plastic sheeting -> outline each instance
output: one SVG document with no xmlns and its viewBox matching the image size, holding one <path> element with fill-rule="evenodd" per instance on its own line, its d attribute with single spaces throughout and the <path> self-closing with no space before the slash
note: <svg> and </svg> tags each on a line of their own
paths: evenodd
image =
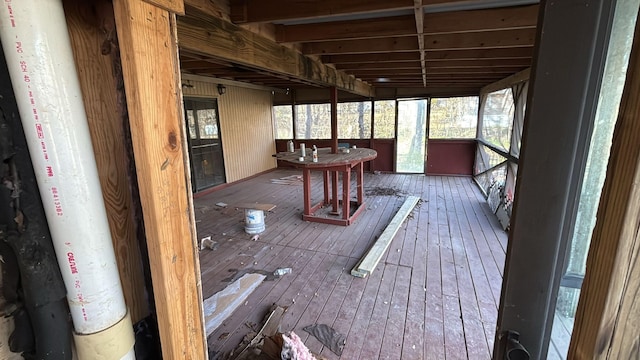
<svg viewBox="0 0 640 360">
<path fill-rule="evenodd" d="M 478 138 L 490 146 L 478 143 L 474 168 L 474 178 L 483 191 L 492 210 L 506 217 L 506 221 L 500 220 L 506 229 L 508 225 L 508 220 L 511 216 L 514 198 L 518 168 L 517 161 L 520 155 L 529 81 L 524 81 L 494 92 L 481 94 L 478 130 Z"/>
</svg>

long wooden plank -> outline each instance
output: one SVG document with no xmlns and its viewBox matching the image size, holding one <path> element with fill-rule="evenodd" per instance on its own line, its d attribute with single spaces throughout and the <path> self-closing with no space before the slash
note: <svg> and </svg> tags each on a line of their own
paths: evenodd
<svg viewBox="0 0 640 360">
<path fill-rule="evenodd" d="M 464 50 L 456 50 L 432 52 L 427 52 L 425 60 L 432 62 L 437 61 L 455 60 L 492 59 L 520 59 L 524 58 L 531 59 L 533 52 L 533 47 L 521 47 L 517 48 L 503 48 Z M 418 51 L 413 52 L 391 53 L 365 54 L 326 55 L 321 56 L 323 63 L 342 64 L 357 63 L 380 62 L 419 61 L 420 57 Z"/>
<path fill-rule="evenodd" d="M 271 73 L 290 76 L 324 86 L 334 86 L 341 90 L 368 97 L 373 96 L 373 90 L 369 85 L 350 76 L 345 73 L 325 65 L 319 61 L 305 56 L 294 50 L 279 44 L 245 29 L 215 17 L 205 17 L 188 16 L 179 18 L 178 35 L 180 42 L 180 48 L 198 54 L 203 54 L 227 61 L 241 64 L 252 68 L 264 70 Z"/>
<path fill-rule="evenodd" d="M 518 29 L 514 30 L 504 30 L 458 34 L 424 35 L 426 58 L 430 57 L 428 52 L 449 50 L 503 48 L 518 47 L 529 47 L 534 44 L 535 36 L 535 29 Z M 416 37 L 389 37 L 378 39 L 367 39 L 332 41 L 305 43 L 302 48 L 304 54 L 328 55 L 337 54 L 350 54 L 407 51 L 418 51 L 418 43 Z"/>
<path fill-rule="evenodd" d="M 373 271 L 384 254 L 390 245 L 395 235 L 406 218 L 418 202 L 419 198 L 414 196 L 408 196 L 401 208 L 396 214 L 385 230 L 380 236 L 376 242 L 367 253 L 363 259 L 352 269 L 351 274 L 357 277 L 365 277 Z"/>
<path fill-rule="evenodd" d="M 144 219 L 163 357 L 167 359 L 202 359 L 207 352 L 204 331 L 199 268 L 195 239 L 195 228 L 190 186 L 187 180 L 185 127 L 182 119 L 177 52 L 177 40 L 175 32 L 175 15 L 138 0 L 116 0 L 113 4 L 118 34 L 127 101 L 138 180 L 144 186 L 139 189 L 144 215 Z"/>
<path fill-rule="evenodd" d="M 587 261 L 585 278 L 582 286 L 568 358 L 585 359 L 629 359 L 638 357 L 638 335 L 640 331 L 638 297 L 640 290 L 640 234 L 637 227 L 640 222 L 640 119 L 640 21 L 635 27 L 635 35 L 616 127 L 613 139 L 609 163 Z"/>
</svg>

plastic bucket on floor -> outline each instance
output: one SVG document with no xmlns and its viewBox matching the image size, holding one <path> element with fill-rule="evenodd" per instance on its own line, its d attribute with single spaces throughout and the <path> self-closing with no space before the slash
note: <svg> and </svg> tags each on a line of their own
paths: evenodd
<svg viewBox="0 0 640 360">
<path fill-rule="evenodd" d="M 245 209 L 245 232 L 248 234 L 257 234 L 261 233 L 265 230 L 264 215 L 263 210 L 249 209 Z"/>
</svg>

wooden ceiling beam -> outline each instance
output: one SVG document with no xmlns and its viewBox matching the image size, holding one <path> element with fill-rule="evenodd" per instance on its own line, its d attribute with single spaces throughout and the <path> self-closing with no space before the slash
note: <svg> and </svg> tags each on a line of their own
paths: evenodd
<svg viewBox="0 0 640 360">
<path fill-rule="evenodd" d="M 197 17 L 180 17 L 178 23 L 178 36 L 180 48 L 185 49 L 190 52 L 202 54 L 272 73 L 299 78 L 323 86 L 335 86 L 341 90 L 368 97 L 373 95 L 373 90 L 371 86 L 345 73 L 323 64 L 319 61 L 303 55 L 294 50 L 278 44 L 240 27 L 217 18 L 209 17 L 205 20 Z"/>
<path fill-rule="evenodd" d="M 418 51 L 418 42 L 416 37 L 393 37 L 391 38 L 369 39 L 356 40 L 334 41 L 308 43 L 302 44 L 302 53 L 308 55 L 343 54 L 381 53 L 388 52 L 400 52 L 404 51 L 413 52 Z"/>
<path fill-rule="evenodd" d="M 531 65 L 531 59 L 505 59 L 495 60 L 492 59 L 488 60 L 462 60 L 440 61 L 425 61 L 426 68 L 436 69 L 437 68 L 491 68 L 496 67 L 500 68 L 513 67 L 527 67 Z M 421 61 L 416 61 L 410 62 L 406 62 L 365 63 L 336 64 L 336 68 L 348 72 L 352 70 L 368 70 L 391 69 L 421 69 Z"/>
<path fill-rule="evenodd" d="M 375 63 L 347 64 L 343 64 L 335 65 L 337 69 L 343 70 L 347 71 L 357 69 L 416 69 L 420 69 L 421 65 L 420 61 L 413 61 L 411 62 L 408 61 L 404 62 L 391 62 Z"/>
<path fill-rule="evenodd" d="M 426 51 L 456 50 L 469 49 L 507 48 L 516 47 L 532 47 L 535 39 L 535 29 L 517 29 L 515 30 L 508 30 L 455 34 L 431 35 L 424 37 Z M 309 55 L 323 55 L 356 54 L 414 51 L 418 51 L 418 42 L 415 37 L 392 37 L 388 38 L 317 42 L 303 44 L 302 53 Z"/>
<path fill-rule="evenodd" d="M 449 80 L 458 79 L 479 79 L 483 80 L 490 79 L 495 79 L 492 81 L 497 81 L 505 77 L 501 74 L 429 74 L 426 79 L 451 79 Z M 408 75 L 394 75 L 386 77 L 391 80 L 391 81 L 416 78 L 418 76 L 414 75 L 406 74 Z M 374 81 L 380 78 L 374 75 L 367 75 L 360 78 L 367 81 Z"/>
<path fill-rule="evenodd" d="M 276 41 L 280 43 L 286 43 L 320 41 L 350 39 L 356 39 L 378 37 L 409 36 L 416 34 L 416 28 L 413 15 L 408 16 L 398 16 L 357 20 L 329 22 L 295 25 L 278 25 L 276 29 Z"/>
<path fill-rule="evenodd" d="M 427 88 L 431 86 L 435 86 L 443 88 L 475 88 L 479 90 L 481 87 L 487 84 L 487 82 L 481 83 L 453 83 L 449 82 L 447 83 L 427 83 Z M 375 88 L 384 87 L 392 87 L 396 88 L 405 87 L 424 87 L 421 80 L 417 82 L 406 82 L 398 83 L 394 82 L 384 83 L 385 82 L 375 84 Z"/>
<path fill-rule="evenodd" d="M 323 63 L 340 64 L 363 63 L 376 62 L 374 63 L 409 61 L 420 61 L 420 56 L 418 51 L 414 52 L 388 53 L 361 54 L 345 55 L 325 55 L 321 56 L 321 60 Z"/>
<path fill-rule="evenodd" d="M 231 20 L 235 23 L 270 22 L 278 22 L 303 19 L 378 12 L 412 9 L 414 4 L 412 0 L 352 0 L 348 1 L 340 0 L 308 1 L 292 0 L 231 0 Z M 422 5 L 432 5 L 448 3 L 464 2 L 464 0 L 422 0 Z M 188 4 L 194 0 L 184 0 Z"/>
<path fill-rule="evenodd" d="M 424 37 L 420 34 L 422 29 L 424 29 L 424 24 L 425 16 L 422 4 L 422 0 L 414 0 L 414 15 L 416 28 L 417 32 L 418 48 L 420 56 L 420 62 L 422 74 L 423 86 L 426 87 L 427 83 L 427 78 L 425 56 L 425 50 Z"/>
<path fill-rule="evenodd" d="M 538 5 L 467 11 L 460 11 L 424 14 L 421 0 L 415 0 L 414 15 L 378 18 L 293 25 L 278 25 L 276 41 L 284 43 L 341 40 L 401 36 L 409 36 L 419 34 L 430 35 L 471 32 L 535 28 L 537 21 Z"/>
<path fill-rule="evenodd" d="M 535 28 L 530 29 L 524 29 L 506 30 L 460 34 L 450 34 L 425 36 L 425 45 L 426 51 L 439 51 L 444 50 L 467 49 L 499 48 L 524 47 L 530 47 L 534 45 L 536 35 Z"/>
<path fill-rule="evenodd" d="M 487 59 L 531 59 L 533 52 L 533 47 L 517 47 L 519 48 L 487 49 L 457 50 L 435 51 L 426 52 L 426 61 L 452 60 L 458 60 L 467 59 L 472 60 Z M 321 56 L 323 63 L 340 64 L 377 62 L 418 61 L 420 60 L 419 52 L 386 53 L 362 54 L 328 55 Z"/>
<path fill-rule="evenodd" d="M 431 74 L 501 74 L 505 77 L 517 72 L 521 70 L 517 68 L 427 68 L 427 71 Z M 357 77 L 369 75 L 375 75 L 379 77 L 385 77 L 397 75 L 419 74 L 421 73 L 420 69 L 383 69 L 379 70 L 353 70 L 349 72 Z"/>
</svg>

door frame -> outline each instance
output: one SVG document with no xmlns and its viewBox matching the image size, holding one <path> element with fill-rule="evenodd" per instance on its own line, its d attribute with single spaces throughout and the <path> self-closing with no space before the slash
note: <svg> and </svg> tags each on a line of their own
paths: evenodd
<svg viewBox="0 0 640 360">
<path fill-rule="evenodd" d="M 224 152 L 222 144 L 222 133 L 220 127 L 219 106 L 217 98 L 184 96 L 183 101 L 185 116 L 186 135 L 188 147 L 189 161 L 191 172 L 191 180 L 193 192 L 196 193 L 207 189 L 216 186 L 226 183 L 226 171 L 224 161 Z M 220 145 L 220 154 L 222 165 L 222 173 L 223 179 L 221 183 L 198 188 L 196 184 L 196 180 L 194 170 L 193 147 L 201 144 L 194 145 L 194 139 L 191 138 L 189 127 L 189 122 L 187 114 L 187 102 L 198 103 L 203 103 L 212 104 L 215 109 L 218 132 L 218 138 Z M 196 133 L 199 141 L 200 140 L 199 127 L 196 119 Z"/>
<path fill-rule="evenodd" d="M 615 5 L 615 1 L 600 0 L 590 1 L 587 7 L 584 1 L 543 1 L 541 4 L 527 106 L 515 201 L 506 258 L 493 359 L 504 359 L 508 331 L 519 332 L 520 341 L 534 359 L 546 357 L 550 340 L 558 290 L 564 267 L 564 262 L 577 211 L 578 195 L 581 187 L 595 115 Z"/>
</svg>

